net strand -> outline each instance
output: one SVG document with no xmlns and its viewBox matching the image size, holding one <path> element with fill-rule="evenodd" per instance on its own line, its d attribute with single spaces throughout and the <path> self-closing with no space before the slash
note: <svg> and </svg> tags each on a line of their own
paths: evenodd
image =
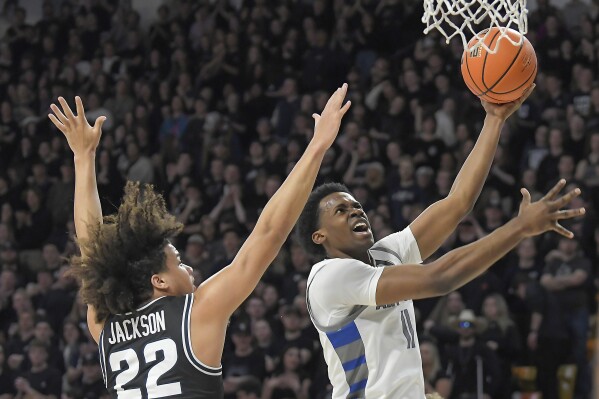
<svg viewBox="0 0 599 399">
<path fill-rule="evenodd" d="M 426 24 L 425 34 L 436 28 L 446 39 L 447 44 L 456 36 L 460 35 L 465 50 L 470 50 L 478 45 L 482 46 L 490 53 L 494 53 L 497 47 L 489 48 L 484 42 L 489 32 L 488 30 L 478 36 L 478 26 L 489 18 L 490 22 L 489 28 L 496 27 L 500 28 L 501 33 L 496 43 L 504 37 L 514 45 L 522 44 L 522 36 L 528 32 L 526 0 L 424 0 L 424 13 L 421 21 Z M 516 41 L 507 34 L 509 28 L 516 30 L 522 34 Z M 466 32 L 478 38 L 468 47 L 469 41 L 466 37 Z"/>
</svg>

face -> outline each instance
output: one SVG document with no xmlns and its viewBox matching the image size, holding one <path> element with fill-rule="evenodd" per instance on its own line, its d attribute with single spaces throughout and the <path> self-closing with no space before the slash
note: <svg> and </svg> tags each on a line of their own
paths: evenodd
<svg viewBox="0 0 599 399">
<path fill-rule="evenodd" d="M 367 216 L 363 210 L 361 205 L 352 195 L 342 192 L 335 192 L 323 198 L 320 203 L 319 215 L 320 227 L 317 231 L 313 233 L 312 238 L 315 243 L 323 245 L 328 250 L 335 250 L 340 251 L 346 254 L 362 253 L 371 247 L 374 243 L 373 235 L 371 229 Z"/>
<path fill-rule="evenodd" d="M 39 339 L 43 341 L 49 341 L 51 338 L 53 334 L 52 329 L 49 324 L 50 323 L 44 322 L 38 322 L 35 327 L 35 329 L 34 333 L 37 339 Z"/>
<path fill-rule="evenodd" d="M 253 333 L 257 340 L 260 341 L 267 341 L 271 339 L 272 335 L 272 331 L 267 321 L 263 320 L 259 320 L 254 323 L 253 329 Z"/>
<path fill-rule="evenodd" d="M 46 362 L 47 358 L 47 351 L 43 348 L 35 346 L 30 349 L 28 353 L 30 361 L 32 365 L 38 367 Z"/>
<path fill-rule="evenodd" d="M 424 364 L 428 364 L 432 363 L 433 359 L 434 352 L 432 347 L 431 344 L 427 343 L 421 343 L 420 346 L 420 352 L 423 365 Z"/>
<path fill-rule="evenodd" d="M 498 312 L 497 304 L 495 298 L 491 297 L 487 297 L 483 303 L 483 312 L 484 316 L 490 319 L 494 319 L 497 318 Z"/>
<path fill-rule="evenodd" d="M 447 303 L 447 307 L 448 311 L 452 314 L 459 313 L 464 307 L 464 305 L 462 299 L 461 294 L 457 292 L 453 292 L 449 294 Z"/>
<path fill-rule="evenodd" d="M 158 277 L 161 284 L 167 283 L 164 289 L 168 295 L 182 295 L 195 292 L 193 272 L 192 268 L 182 263 L 179 252 L 177 250 L 170 242 L 164 249 L 166 256 L 166 270 L 157 274 L 152 277 L 152 281 L 155 282 L 155 277 Z"/>
<path fill-rule="evenodd" d="M 536 248 L 534 240 L 531 238 L 527 238 L 520 243 L 517 249 L 517 253 L 520 258 L 531 259 L 535 257 L 536 255 Z"/>
<path fill-rule="evenodd" d="M 299 367 L 301 359 L 300 358 L 300 353 L 298 349 L 294 347 L 289 349 L 285 352 L 283 359 L 284 366 L 286 370 L 295 370 Z"/>
</svg>

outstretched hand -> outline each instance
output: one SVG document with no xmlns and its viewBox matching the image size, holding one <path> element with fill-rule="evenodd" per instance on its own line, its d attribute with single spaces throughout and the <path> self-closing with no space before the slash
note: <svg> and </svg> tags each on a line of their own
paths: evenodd
<svg viewBox="0 0 599 399">
<path fill-rule="evenodd" d="M 502 104 L 497 104 L 481 100 L 483 106 L 488 115 L 495 116 L 505 120 L 515 112 L 529 96 L 533 91 L 536 86 L 537 85 L 533 83 L 524 91 L 522 96 L 517 100 L 508 103 Z"/>
<path fill-rule="evenodd" d="M 560 197 L 555 199 L 566 184 L 565 180 L 561 179 L 545 196 L 538 201 L 531 203 L 531 197 L 529 192 L 524 188 L 520 189 L 523 196 L 517 219 L 523 224 L 524 231 L 527 236 L 534 236 L 549 231 L 554 231 L 567 238 L 573 238 L 574 234 L 559 223 L 560 220 L 570 219 L 585 214 L 585 208 L 571 209 L 561 209 L 582 192 L 577 188 Z"/>
<path fill-rule="evenodd" d="M 78 156 L 91 155 L 95 154 L 101 135 L 101 128 L 106 119 L 105 115 L 97 118 L 93 126 L 90 125 L 85 117 L 83 105 L 80 96 L 75 97 L 77 115 L 74 115 L 71 109 L 63 97 L 59 97 L 58 100 L 62 107 L 62 111 L 56 104 L 51 104 L 50 108 L 55 113 L 47 115 L 54 124 L 65 136 L 71 149 L 76 157 Z"/>
<path fill-rule="evenodd" d="M 315 112 L 312 116 L 315 121 L 315 125 L 314 136 L 312 141 L 320 144 L 327 149 L 332 145 L 339 131 L 341 120 L 352 104 L 349 100 L 342 108 L 342 104 L 347 92 L 348 85 L 345 82 L 342 87 L 338 88 L 332 95 L 327 102 L 324 109 L 320 115 Z"/>
</svg>

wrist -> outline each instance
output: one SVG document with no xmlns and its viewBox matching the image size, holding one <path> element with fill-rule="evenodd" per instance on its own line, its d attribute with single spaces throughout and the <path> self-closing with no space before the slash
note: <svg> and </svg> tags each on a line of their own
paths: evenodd
<svg viewBox="0 0 599 399">
<path fill-rule="evenodd" d="M 530 236 L 527 232 L 526 224 L 525 223 L 522 219 L 520 215 L 518 215 L 510 221 L 507 225 L 510 225 L 513 230 L 513 234 L 522 240 Z"/>
<path fill-rule="evenodd" d="M 95 162 L 95 160 L 96 154 L 94 150 L 90 152 L 79 154 L 74 154 L 74 155 L 73 159 L 75 164 L 84 164 L 90 162 Z"/>
<path fill-rule="evenodd" d="M 306 152 L 310 151 L 314 154 L 324 156 L 325 152 L 330 148 L 330 145 L 327 145 L 323 143 L 321 143 L 315 140 L 311 140 L 306 148 Z"/>
<path fill-rule="evenodd" d="M 486 125 L 495 126 L 499 128 L 501 128 L 505 121 L 507 119 L 497 115 L 487 113 L 485 117 L 484 124 Z"/>
</svg>

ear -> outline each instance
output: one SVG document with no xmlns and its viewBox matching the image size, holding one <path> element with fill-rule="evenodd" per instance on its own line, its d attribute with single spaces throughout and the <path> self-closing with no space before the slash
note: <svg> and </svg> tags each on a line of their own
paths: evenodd
<svg viewBox="0 0 599 399">
<path fill-rule="evenodd" d="M 153 288 L 159 290 L 159 291 L 163 291 L 167 290 L 169 286 L 167 281 L 164 278 L 164 276 L 158 273 L 153 275 L 152 274 L 151 281 Z"/>
<path fill-rule="evenodd" d="M 316 244 L 321 245 L 326 241 L 326 237 L 323 233 L 322 230 L 318 230 L 314 232 L 311 237 L 313 242 Z"/>
</svg>

